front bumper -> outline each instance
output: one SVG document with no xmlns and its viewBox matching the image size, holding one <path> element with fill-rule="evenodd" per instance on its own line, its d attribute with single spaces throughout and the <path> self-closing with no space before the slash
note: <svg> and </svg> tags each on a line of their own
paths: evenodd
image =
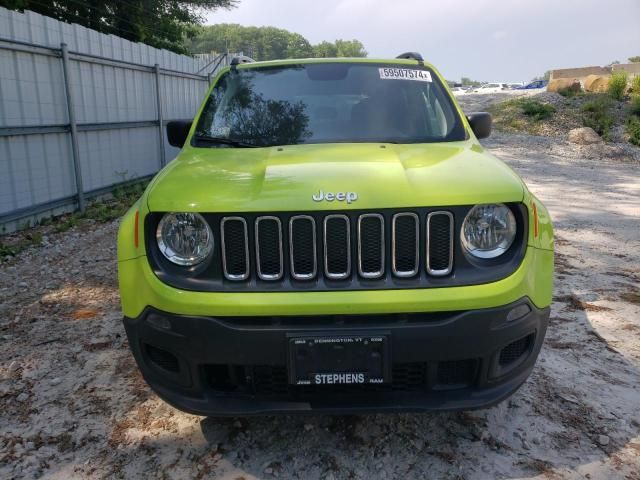
<svg viewBox="0 0 640 480">
<path fill-rule="evenodd" d="M 542 345 L 548 322 L 549 308 L 538 309 L 526 296 L 502 307 L 453 312 L 390 314 L 265 317 L 212 317 L 175 315 L 148 308 L 137 318 L 125 317 L 124 322 L 131 348 L 145 379 L 162 399 L 182 410 L 200 415 L 240 415 L 307 412 L 350 413 L 373 411 L 411 411 L 467 409 L 488 407 L 510 396 L 529 376 Z M 335 388 L 324 386 L 291 386 L 286 382 L 287 335 L 296 332 L 331 334 L 358 332 L 389 335 L 391 343 L 392 383 L 388 385 L 346 386 Z M 517 307 L 520 313 L 516 319 L 507 317 Z"/>
</svg>

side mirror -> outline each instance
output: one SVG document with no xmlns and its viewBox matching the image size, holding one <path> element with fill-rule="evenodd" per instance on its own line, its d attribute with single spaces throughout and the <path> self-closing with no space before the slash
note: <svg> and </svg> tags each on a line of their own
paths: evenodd
<svg viewBox="0 0 640 480">
<path fill-rule="evenodd" d="M 185 121 L 183 120 L 176 121 L 171 121 L 166 124 L 167 137 L 169 144 L 175 147 L 182 148 L 188 136 L 192 124 L 192 120 Z"/>
<path fill-rule="evenodd" d="M 467 119 L 473 132 L 478 139 L 489 137 L 491 133 L 492 125 L 492 118 L 490 114 L 485 112 L 478 112 L 467 115 Z"/>
</svg>

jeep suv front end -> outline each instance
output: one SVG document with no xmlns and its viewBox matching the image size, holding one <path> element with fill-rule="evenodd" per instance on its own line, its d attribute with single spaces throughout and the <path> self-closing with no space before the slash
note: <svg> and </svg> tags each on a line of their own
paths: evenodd
<svg viewBox="0 0 640 480">
<path fill-rule="evenodd" d="M 435 69 L 415 57 L 390 60 L 348 59 L 293 60 L 235 65 L 220 71 L 193 123 L 169 125 L 169 139 L 183 147 L 178 157 L 162 170 L 122 221 L 118 239 L 119 282 L 128 342 L 147 383 L 167 402 L 183 410 L 204 415 L 239 415 L 267 413 L 463 409 L 487 407 L 511 395 L 529 376 L 544 339 L 551 301 L 553 268 L 553 232 L 547 211 L 512 170 L 485 151 L 476 138 L 488 134 L 487 114 L 464 116 Z"/>
</svg>

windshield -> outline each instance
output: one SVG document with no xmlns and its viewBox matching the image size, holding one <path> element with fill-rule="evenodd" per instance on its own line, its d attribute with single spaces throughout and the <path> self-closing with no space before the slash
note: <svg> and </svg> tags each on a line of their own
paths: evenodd
<svg viewBox="0 0 640 480">
<path fill-rule="evenodd" d="M 366 142 L 415 143 L 465 140 L 466 135 L 461 120 L 449 96 L 436 76 L 427 68 L 418 66 L 336 63 L 321 63 L 290 66 L 231 70 L 220 78 L 207 101 L 198 123 L 192 143 L 196 146 L 221 147 L 286 145 L 305 143 Z"/>
</svg>

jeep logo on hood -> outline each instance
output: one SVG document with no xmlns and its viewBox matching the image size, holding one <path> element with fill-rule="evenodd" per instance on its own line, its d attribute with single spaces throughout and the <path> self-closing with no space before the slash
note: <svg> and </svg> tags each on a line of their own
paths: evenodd
<svg viewBox="0 0 640 480">
<path fill-rule="evenodd" d="M 312 195 L 313 200 L 316 202 L 320 202 L 324 200 L 331 202 L 335 200 L 340 201 L 345 201 L 349 204 L 356 201 L 358 198 L 357 192 L 338 192 L 334 193 L 330 192 L 325 192 L 321 190 L 316 194 Z"/>
</svg>

